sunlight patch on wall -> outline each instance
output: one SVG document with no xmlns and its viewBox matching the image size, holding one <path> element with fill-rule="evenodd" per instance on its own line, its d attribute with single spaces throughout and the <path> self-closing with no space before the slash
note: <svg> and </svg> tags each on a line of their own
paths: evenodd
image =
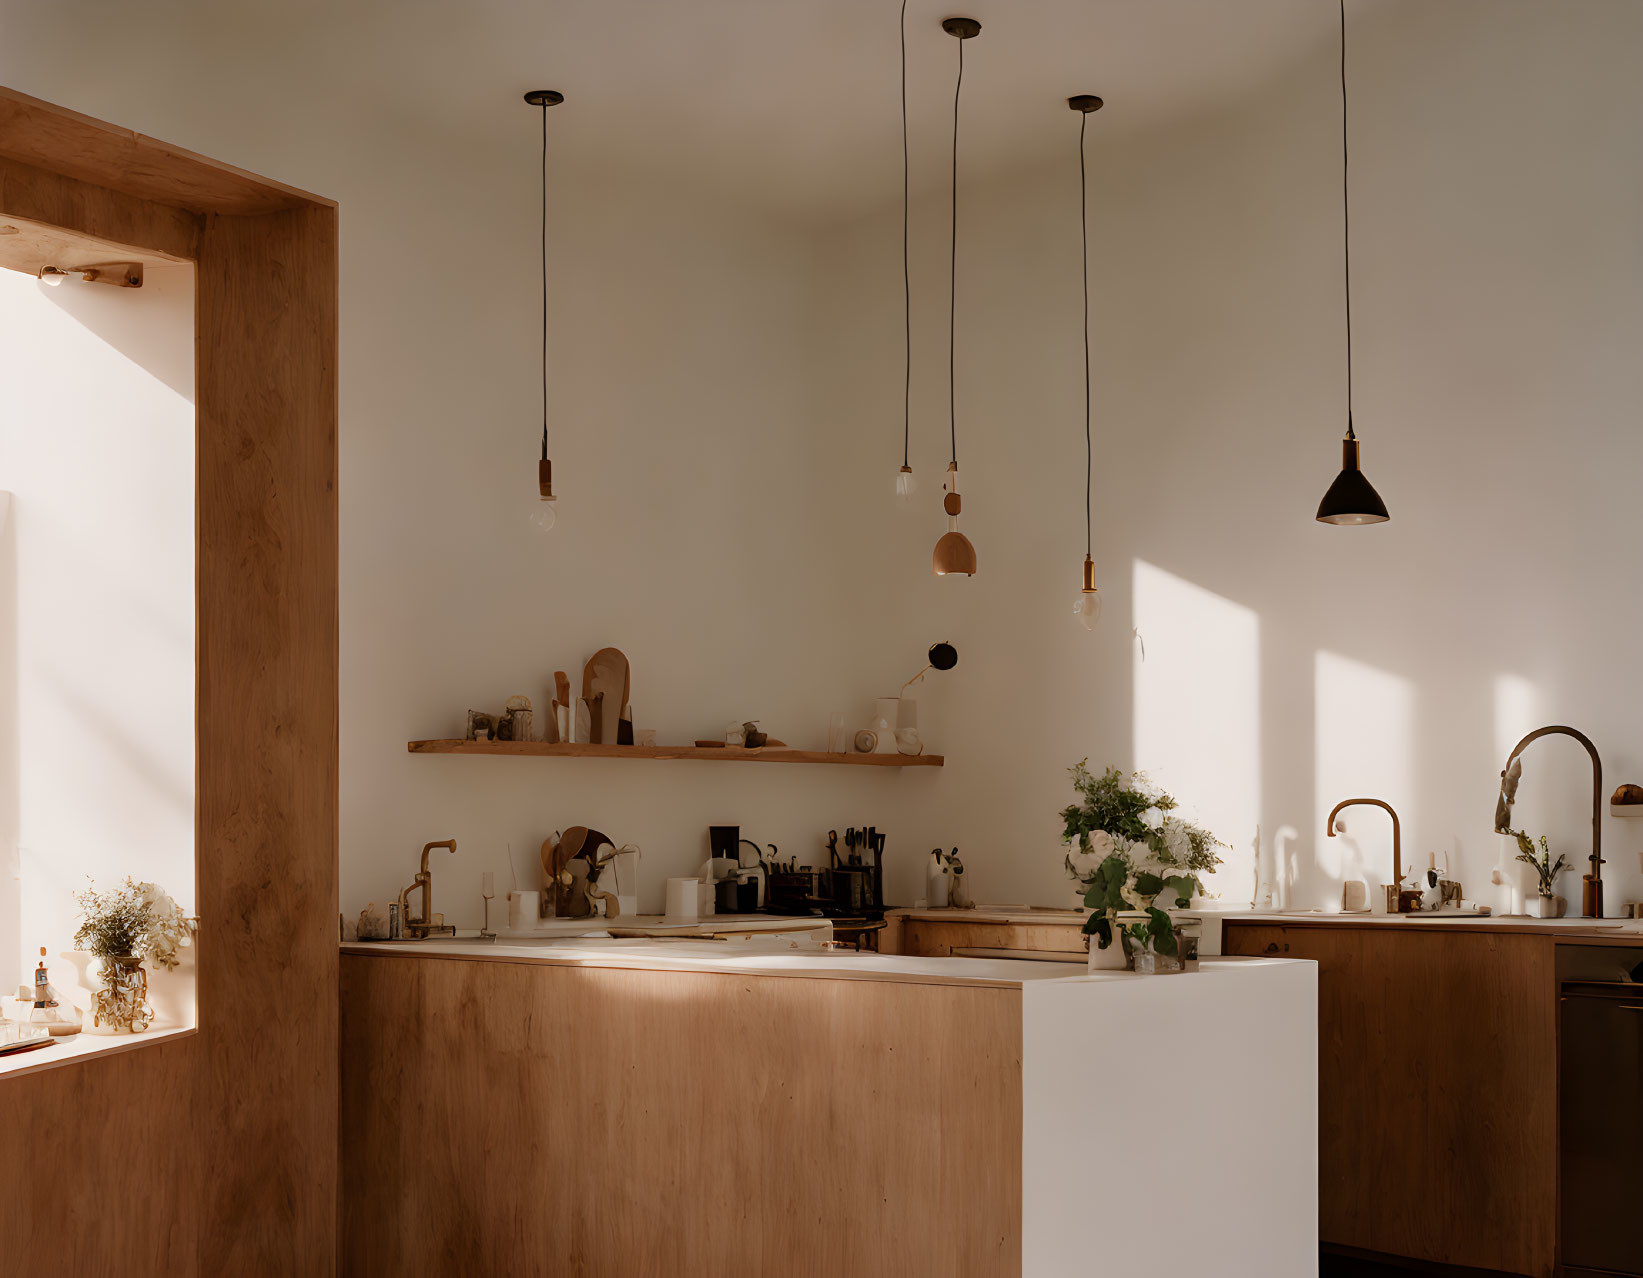
<svg viewBox="0 0 1643 1278">
<path fill-rule="evenodd" d="M 1340 814 L 1347 830 L 1333 838 L 1325 837 L 1325 818 L 1337 802 L 1352 797 L 1378 798 L 1394 806 L 1401 819 L 1404 839 L 1403 858 L 1405 872 L 1418 851 L 1410 836 L 1417 827 L 1415 765 L 1415 693 L 1409 680 L 1332 652 L 1320 651 L 1315 656 L 1315 752 L 1316 810 L 1313 837 L 1317 852 L 1317 870 L 1323 881 L 1312 884 L 1317 905 L 1339 908 L 1339 883 L 1356 878 L 1368 881 L 1372 900 L 1376 885 L 1391 882 L 1392 831 L 1390 818 L 1377 808 L 1357 807 Z"/>
<path fill-rule="evenodd" d="M 1252 842 L 1259 811 L 1260 781 L 1259 622 L 1255 612 L 1144 561 L 1136 560 L 1133 581 L 1134 619 L 1146 647 L 1134 646 L 1134 764 L 1182 801 L 1181 814 L 1203 825 L 1229 844 L 1218 872 L 1205 882 L 1208 893 L 1248 902 L 1255 872 Z"/>
</svg>

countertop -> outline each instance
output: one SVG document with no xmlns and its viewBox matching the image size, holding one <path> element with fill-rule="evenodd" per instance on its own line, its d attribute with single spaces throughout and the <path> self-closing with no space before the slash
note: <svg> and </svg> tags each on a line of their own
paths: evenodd
<svg viewBox="0 0 1643 1278">
<path fill-rule="evenodd" d="M 1591 919 L 1578 917 L 1544 920 L 1518 916 L 1480 916 L 1461 913 L 1439 912 L 1398 915 L 1307 912 L 1202 912 L 1206 924 L 1215 920 L 1295 927 L 1352 926 L 1488 934 L 1543 935 L 1574 944 L 1643 945 L 1643 920 L 1616 918 Z"/>
<path fill-rule="evenodd" d="M 1122 970 L 1087 974 L 1081 969 L 1030 960 L 916 957 L 806 948 L 774 938 L 755 938 L 743 941 L 569 938 L 531 941 L 482 941 L 465 939 L 437 941 L 343 943 L 342 953 L 358 956 L 507 962 L 684 972 L 706 972 L 777 977 L 864 980 L 1015 988 L 1055 981 L 1094 983 L 1192 979 L 1195 974 L 1143 977 Z M 1204 970 L 1222 963 L 1241 964 L 1272 961 L 1268 959 L 1205 960 Z"/>
<path fill-rule="evenodd" d="M 1569 943 L 1643 945 L 1643 920 L 1620 918 L 1591 919 L 1578 917 L 1546 920 L 1506 915 L 1482 916 L 1456 911 L 1396 915 L 1310 911 L 1260 911 L 1202 908 L 1179 912 L 1200 921 L 1207 929 L 1225 921 L 1290 926 L 1361 926 L 1524 935 L 1548 935 Z M 1054 926 L 1081 924 L 1085 915 L 1078 910 L 1005 904 L 971 909 L 899 908 L 886 912 L 903 920 L 1019 924 Z"/>
</svg>

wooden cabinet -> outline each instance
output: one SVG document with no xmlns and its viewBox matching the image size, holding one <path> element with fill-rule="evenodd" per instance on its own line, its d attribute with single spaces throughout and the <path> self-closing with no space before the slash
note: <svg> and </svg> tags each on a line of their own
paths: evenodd
<svg viewBox="0 0 1643 1278">
<path fill-rule="evenodd" d="M 1536 1278 L 1552 1278 L 1556 1261 L 1557 1165 L 1557 981 L 1552 937 L 1381 925 L 1228 923 L 1223 942 L 1226 954 L 1311 959 L 1319 963 L 1320 1237 L 1326 1244 Z"/>
<path fill-rule="evenodd" d="M 948 911 L 890 911 L 886 952 L 929 957 L 960 956 L 1034 958 L 1083 962 L 1087 952 L 1081 917 L 1072 912 L 1042 911 L 1048 918 L 1041 920 L 1029 917 L 956 910 Z"/>
</svg>

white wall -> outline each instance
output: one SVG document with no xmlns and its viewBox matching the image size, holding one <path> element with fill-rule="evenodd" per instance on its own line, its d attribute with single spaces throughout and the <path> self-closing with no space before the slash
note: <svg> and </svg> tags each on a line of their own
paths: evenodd
<svg viewBox="0 0 1643 1278">
<path fill-rule="evenodd" d="M 1292 829 L 1298 904 L 1339 896 L 1333 870 L 1312 868 L 1324 811 L 1348 790 L 1378 791 L 1404 811 L 1408 852 L 1447 849 L 1476 896 L 1502 853 L 1489 822 L 1503 753 L 1521 731 L 1553 719 L 1583 726 L 1604 750 L 1609 782 L 1641 778 L 1629 481 L 1638 375 L 1636 76 L 1643 10 L 1622 1 L 1445 0 L 1354 5 L 1353 73 L 1359 408 L 1366 466 L 1395 515 L 1382 529 L 1325 529 L 1310 518 L 1338 463 L 1342 405 L 1334 13 L 1320 6 L 1310 57 L 1208 115 L 1137 131 L 1116 100 L 1092 124 L 1098 557 L 1108 612 L 1096 634 L 1075 633 L 1069 614 L 1083 551 L 1074 120 L 1051 94 L 1043 127 L 1067 131 L 1066 167 L 977 178 L 965 190 L 959 444 L 980 577 L 938 582 L 927 571 L 944 449 L 944 204 L 917 207 L 915 458 L 930 506 L 910 519 L 889 509 L 900 422 L 899 208 L 838 225 L 773 217 L 682 164 L 653 168 L 575 143 L 577 97 L 554 116 L 555 463 L 561 525 L 545 540 L 527 531 L 535 441 L 535 122 L 499 74 L 492 124 L 426 128 L 360 88 L 396 68 L 440 86 L 437 52 L 357 31 L 339 44 L 307 14 L 279 39 L 249 39 L 236 23 L 75 22 L 76 5 L 8 8 L 0 80 L 337 198 L 342 207 L 342 903 L 349 913 L 402 887 L 425 840 L 456 836 L 457 862 L 436 867 L 436 908 L 475 924 L 479 872 L 529 862 L 544 834 L 580 822 L 645 846 L 645 904 L 705 854 L 704 826 L 724 820 L 808 856 L 829 826 L 876 824 L 890 831 L 892 895 L 913 897 L 919 848 L 960 845 L 982 900 L 1064 900 L 1055 812 L 1070 798 L 1064 769 L 1081 758 L 1150 767 L 1237 846 L 1221 889 L 1247 894 L 1251 828 Z M 407 757 L 407 738 L 454 733 L 465 710 L 544 690 L 605 643 L 629 652 L 639 724 L 681 742 L 750 716 L 793 744 L 820 744 L 832 708 L 861 720 L 939 638 L 957 643 L 962 663 L 924 690 L 926 733 L 950 760 L 941 774 Z M 1578 858 L 1584 849 L 1584 782 L 1575 747 L 1543 742 L 1529 760 L 1520 816 Z M 1606 819 L 1611 907 L 1643 893 L 1643 831 Z M 1365 812 L 1331 853 L 1384 863 L 1381 818 Z M 95 49 L 73 60 L 41 56 L 71 38 Z M 554 65 L 596 76 L 560 47 Z"/>
<path fill-rule="evenodd" d="M 908 820 L 971 845 L 979 897 L 1048 900 L 1060 892 L 1055 810 L 1071 796 L 1061 769 L 1083 757 L 1151 770 L 1235 846 L 1217 886 L 1229 899 L 1249 901 L 1254 825 L 1285 838 L 1297 905 L 1329 906 L 1353 863 L 1388 879 L 1389 823 L 1368 808 L 1347 814 L 1350 839 L 1323 842 L 1323 817 L 1339 798 L 1376 794 L 1401 810 L 1406 858 L 1446 851 L 1470 894 L 1499 908 L 1511 902 L 1489 873 L 1511 851 L 1491 831 L 1499 768 L 1523 732 L 1552 721 L 1584 728 L 1604 755 L 1608 910 L 1643 895 L 1643 824 L 1608 819 L 1607 790 L 1643 776 L 1643 692 L 1635 672 L 1643 607 L 1630 585 L 1640 544 L 1632 487 L 1640 374 L 1639 208 L 1643 186 L 1630 135 L 1643 95 L 1628 67 L 1643 47 L 1643 8 L 1620 4 L 1469 3 L 1356 5 L 1352 41 L 1357 414 L 1366 468 L 1394 515 L 1385 527 L 1337 530 L 1311 518 L 1336 469 L 1345 421 L 1340 281 L 1339 126 L 1333 11 L 1320 7 L 1317 56 L 1220 113 L 1114 144 L 1105 130 L 1120 101 L 1091 122 L 1096 554 L 1107 610 L 1096 634 L 1075 633 L 1069 613 L 1082 559 L 1082 370 L 1079 334 L 1076 120 L 1047 109 L 1044 126 L 1067 136 L 1065 168 L 1008 175 L 967 189 L 961 211 L 959 448 L 978 577 L 934 582 L 919 572 L 940 527 L 937 513 L 904 530 L 876 498 L 898 458 L 887 415 L 900 392 L 899 209 L 835 235 L 822 256 L 833 322 L 829 416 L 855 429 L 826 477 L 865 512 L 839 549 L 903 647 L 941 630 L 965 656 L 945 688 L 947 769 Z M 942 201 L 917 209 L 915 465 L 928 480 L 945 464 L 945 238 Z M 1561 738 L 1530 747 L 1517 817 L 1583 867 L 1590 844 L 1590 773 L 1580 747 Z M 1578 870 L 1562 886 L 1579 909 Z"/>
<path fill-rule="evenodd" d="M 78 919 L 72 896 L 92 879 L 104 890 L 130 876 L 161 884 L 191 911 L 194 903 L 194 419 L 192 400 L 193 292 L 191 267 L 151 268 L 141 291 L 67 282 L 52 289 L 11 270 L 0 273 L 0 485 L 11 493 L 9 516 L 0 530 L 0 830 L 0 991 L 14 991 L 21 974 L 32 973 L 40 945 L 53 957 L 69 947 Z"/>
</svg>

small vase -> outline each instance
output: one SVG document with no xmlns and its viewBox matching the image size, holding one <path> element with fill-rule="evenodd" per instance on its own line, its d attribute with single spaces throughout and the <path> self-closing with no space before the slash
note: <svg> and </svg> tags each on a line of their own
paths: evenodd
<svg viewBox="0 0 1643 1278">
<path fill-rule="evenodd" d="M 896 728 L 899 711 L 899 698 L 876 698 L 875 713 L 870 729 L 876 734 L 877 739 L 874 752 L 882 754 L 897 754 Z"/>
<path fill-rule="evenodd" d="M 152 1018 L 152 1010 L 147 1001 L 147 978 L 140 959 L 131 955 L 101 957 L 101 983 L 94 995 L 92 1032 L 109 1033 L 137 1033 L 149 1028 Z"/>
<path fill-rule="evenodd" d="M 1121 971 L 1127 968 L 1128 962 L 1123 939 L 1115 928 L 1112 941 L 1105 949 L 1101 948 L 1098 937 L 1091 935 L 1085 937 L 1088 948 L 1088 962 L 1087 969 L 1090 973 L 1109 971 Z"/>
<path fill-rule="evenodd" d="M 195 1024 L 195 995 L 197 968 L 196 946 L 191 944 L 178 950 L 177 965 L 170 969 L 158 964 L 153 972 L 147 975 L 147 997 L 153 1013 L 151 1028 L 183 1028 Z"/>
</svg>

